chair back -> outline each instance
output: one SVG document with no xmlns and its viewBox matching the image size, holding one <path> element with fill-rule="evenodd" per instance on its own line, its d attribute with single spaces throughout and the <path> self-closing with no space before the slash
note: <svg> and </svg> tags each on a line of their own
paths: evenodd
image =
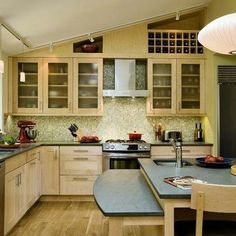
<svg viewBox="0 0 236 236">
<path fill-rule="evenodd" d="M 222 213 L 236 213 L 236 185 L 221 185 L 201 183 L 193 183 L 192 185 L 191 204 L 191 208 L 196 210 L 196 236 L 202 236 L 203 213 L 203 211 Z"/>
</svg>

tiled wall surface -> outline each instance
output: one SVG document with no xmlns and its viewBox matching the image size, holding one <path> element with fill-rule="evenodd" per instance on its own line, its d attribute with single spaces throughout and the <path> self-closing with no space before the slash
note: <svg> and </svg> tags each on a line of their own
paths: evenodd
<svg viewBox="0 0 236 236">
<path fill-rule="evenodd" d="M 16 124 L 18 120 L 31 120 L 37 123 L 37 129 L 39 133 L 37 140 L 42 141 L 72 141 L 73 138 L 68 130 L 69 125 L 72 123 L 76 124 L 84 135 L 97 135 L 103 141 L 110 139 L 128 139 L 128 133 L 131 132 L 136 131 L 143 134 L 143 139 L 148 142 L 154 142 L 155 140 L 153 128 L 153 124 L 157 123 L 161 123 L 165 129 L 170 129 L 181 130 L 183 133 L 183 137 L 184 141 L 193 141 L 193 132 L 196 122 L 200 122 L 200 117 L 146 117 L 146 98 L 135 98 L 134 100 L 127 98 L 117 98 L 113 99 L 109 98 L 104 98 L 104 115 L 101 117 L 83 117 L 75 116 L 71 117 L 61 116 L 40 116 L 8 117 L 5 121 L 5 131 L 12 135 L 17 136 L 19 132 L 19 129 Z"/>
</svg>

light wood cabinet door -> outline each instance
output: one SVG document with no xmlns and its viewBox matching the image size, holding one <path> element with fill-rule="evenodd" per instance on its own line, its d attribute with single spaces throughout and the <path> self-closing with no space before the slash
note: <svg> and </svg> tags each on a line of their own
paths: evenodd
<svg viewBox="0 0 236 236">
<path fill-rule="evenodd" d="M 42 105 L 42 58 L 14 58 L 13 63 L 13 112 L 20 114 L 29 114 L 42 113 L 43 108 Z M 21 71 L 25 73 L 25 82 L 20 81 L 20 75 Z"/>
<path fill-rule="evenodd" d="M 59 193 L 59 147 L 57 146 L 43 146 L 41 149 L 41 194 L 44 195 L 58 195 Z"/>
<path fill-rule="evenodd" d="M 178 101 L 177 108 L 177 113 L 184 114 L 205 114 L 205 90 L 204 67 L 204 60 L 198 59 L 186 60 L 188 59 L 178 59 L 177 62 L 177 103 Z"/>
<path fill-rule="evenodd" d="M 11 229 L 24 214 L 25 213 L 27 209 L 26 204 L 26 196 L 25 191 L 26 193 L 25 172 L 25 166 L 22 166 L 10 172 L 5 175 L 5 215 L 4 219 L 5 223 L 5 234 L 11 230 Z"/>
<path fill-rule="evenodd" d="M 44 78 L 44 103 L 43 101 L 44 109 L 44 113 L 48 114 L 65 114 L 72 113 L 72 58 L 43 58 L 44 68 L 43 74 Z"/>
<path fill-rule="evenodd" d="M 40 177 L 39 179 L 40 173 L 40 161 L 39 157 L 33 160 L 32 160 L 26 164 L 26 201 L 28 210 L 35 202 L 36 202 L 40 195 L 40 190 L 39 192 L 40 186 Z"/>
<path fill-rule="evenodd" d="M 148 59 L 148 86 L 150 94 L 149 98 L 147 100 L 147 115 L 159 115 L 157 116 L 166 115 L 205 115 L 205 80 L 204 59 Z"/>
<path fill-rule="evenodd" d="M 102 92 L 103 86 L 103 63 L 102 59 L 85 59 L 87 58 L 82 59 L 74 58 L 74 65 L 73 69 L 74 73 L 74 77 L 73 81 L 74 83 L 73 88 L 74 86 L 73 94 L 74 92 L 73 103 L 73 112 L 80 115 L 102 115 L 103 109 L 103 96 Z"/>
<path fill-rule="evenodd" d="M 149 59 L 148 62 L 148 86 L 150 94 L 149 98 L 147 100 L 147 114 L 176 114 L 176 59 Z"/>
</svg>

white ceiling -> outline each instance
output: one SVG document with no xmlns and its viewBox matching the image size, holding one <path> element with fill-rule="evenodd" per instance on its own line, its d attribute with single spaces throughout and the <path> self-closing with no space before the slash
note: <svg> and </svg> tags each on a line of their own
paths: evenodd
<svg viewBox="0 0 236 236">
<path fill-rule="evenodd" d="M 52 42 L 57 42 L 85 35 L 89 33 L 93 33 L 106 30 L 152 18 L 157 18 L 157 17 L 195 7 L 205 5 L 212 0 L 122 0 L 49 0 L 0 0 L 0 19 L 2 23 L 7 25 L 34 48 L 48 45 Z M 4 53 L 10 55 L 22 53 L 23 47 L 19 40 L 16 40 L 7 30 L 2 27 L 2 49 Z"/>
</svg>

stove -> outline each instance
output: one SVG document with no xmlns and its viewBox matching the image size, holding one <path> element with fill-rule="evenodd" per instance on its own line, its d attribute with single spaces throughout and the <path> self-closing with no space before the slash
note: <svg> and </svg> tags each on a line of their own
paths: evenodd
<svg viewBox="0 0 236 236">
<path fill-rule="evenodd" d="M 105 142 L 102 147 L 103 149 L 103 171 L 104 171 L 108 169 L 139 169 L 140 167 L 138 160 L 138 158 L 150 158 L 150 153 L 151 145 L 143 140 L 135 140 L 135 141 L 119 139 L 115 140 L 114 139 L 110 139 Z"/>
<path fill-rule="evenodd" d="M 150 152 L 150 144 L 145 142 L 144 140 L 127 140 L 119 139 L 113 140 L 115 139 L 110 139 L 103 143 L 103 151 L 107 151 L 124 152 Z"/>
</svg>

